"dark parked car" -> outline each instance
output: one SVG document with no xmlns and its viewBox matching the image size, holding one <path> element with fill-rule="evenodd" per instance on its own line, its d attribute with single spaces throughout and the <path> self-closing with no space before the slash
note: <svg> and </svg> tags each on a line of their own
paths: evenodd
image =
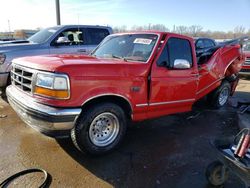
<svg viewBox="0 0 250 188">
<path fill-rule="evenodd" d="M 209 38 L 205 38 L 201 37 L 203 38 L 199 37 L 201 38 L 194 38 L 195 42 L 196 51 L 197 57 L 198 57 L 207 50 L 217 45 L 216 41 L 213 39 Z"/>
</svg>

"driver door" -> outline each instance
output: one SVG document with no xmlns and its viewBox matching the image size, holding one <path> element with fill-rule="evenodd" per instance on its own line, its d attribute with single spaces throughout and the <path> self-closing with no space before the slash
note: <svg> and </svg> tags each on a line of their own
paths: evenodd
<svg viewBox="0 0 250 188">
<path fill-rule="evenodd" d="M 87 52 L 88 51 L 84 50 L 84 30 L 77 28 L 70 28 L 72 29 L 67 29 L 63 31 L 51 42 L 50 49 L 50 53 L 53 54 L 87 54 Z"/>
<path fill-rule="evenodd" d="M 192 42 L 188 39 L 183 38 L 179 38 L 175 36 L 168 36 L 167 41 L 163 50 L 158 59 L 154 64 L 152 68 L 150 89 L 149 110 L 148 116 L 151 118 L 174 113 L 182 112 L 190 110 L 196 98 L 196 93 L 198 85 L 198 74 L 197 65 L 195 61 L 194 51 L 192 47 Z M 189 66 L 184 68 L 177 68 L 175 64 L 179 61 L 184 61 L 189 63 Z"/>
</svg>

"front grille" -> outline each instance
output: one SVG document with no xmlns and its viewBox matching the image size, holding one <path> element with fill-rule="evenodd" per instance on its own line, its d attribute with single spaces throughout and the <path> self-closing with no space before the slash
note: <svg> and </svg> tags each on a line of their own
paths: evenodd
<svg viewBox="0 0 250 188">
<path fill-rule="evenodd" d="M 245 63 L 246 65 L 250 65 L 250 57 L 247 57 Z"/>
<path fill-rule="evenodd" d="M 31 93 L 32 89 L 32 85 L 33 71 L 24 67 L 18 66 L 13 64 L 12 68 L 11 75 L 12 84 L 24 91 L 30 93 Z"/>
<path fill-rule="evenodd" d="M 240 72 L 249 72 L 250 74 L 250 69 L 241 69 Z"/>
</svg>

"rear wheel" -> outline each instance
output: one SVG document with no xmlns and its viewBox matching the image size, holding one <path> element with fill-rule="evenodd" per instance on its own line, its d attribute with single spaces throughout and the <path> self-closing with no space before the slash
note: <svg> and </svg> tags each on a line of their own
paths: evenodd
<svg viewBox="0 0 250 188">
<path fill-rule="evenodd" d="M 87 152 L 91 154 L 96 154 L 96 155 L 105 153 L 114 149 L 121 141 L 126 131 L 127 124 L 126 119 L 125 113 L 118 105 L 111 103 L 103 103 L 90 107 L 88 111 L 80 116 L 79 119 L 71 133 L 72 140 L 76 147 L 83 152 Z"/>
<path fill-rule="evenodd" d="M 225 81 L 224 80 L 219 88 L 218 88 L 214 91 L 208 95 L 208 101 L 213 107 L 218 108 L 219 108 L 225 105 L 227 102 L 229 98 L 231 91 L 231 86 L 229 82 Z"/>
<path fill-rule="evenodd" d="M 215 186 L 219 186 L 224 184 L 227 181 L 229 173 L 227 168 L 219 161 L 215 161 L 209 165 L 208 166 L 206 170 L 206 177 L 209 183 Z"/>
</svg>

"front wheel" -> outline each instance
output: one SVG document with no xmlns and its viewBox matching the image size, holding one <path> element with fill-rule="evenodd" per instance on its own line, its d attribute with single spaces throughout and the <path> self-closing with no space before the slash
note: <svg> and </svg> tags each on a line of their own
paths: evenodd
<svg viewBox="0 0 250 188">
<path fill-rule="evenodd" d="M 219 88 L 218 88 L 214 91 L 208 95 L 208 101 L 213 107 L 218 108 L 219 108 L 225 105 L 227 102 L 229 98 L 231 91 L 231 86 L 229 82 L 225 81 L 223 81 Z"/>
<path fill-rule="evenodd" d="M 85 151 L 91 154 L 95 154 L 96 155 L 105 153 L 110 151 L 114 149 L 121 141 L 126 131 L 127 123 L 125 114 L 122 108 L 115 104 L 111 103 L 102 103 L 91 107 L 84 113 L 80 117 L 71 133 L 72 140 L 76 147 L 80 150 L 84 152 Z"/>
</svg>

